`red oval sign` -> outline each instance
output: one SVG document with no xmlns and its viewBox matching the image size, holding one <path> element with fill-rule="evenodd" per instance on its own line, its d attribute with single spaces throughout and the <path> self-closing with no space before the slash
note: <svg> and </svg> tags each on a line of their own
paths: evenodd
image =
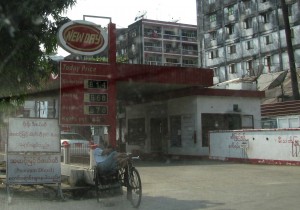
<svg viewBox="0 0 300 210">
<path fill-rule="evenodd" d="M 67 45 L 72 48 L 81 51 L 85 52 L 89 52 L 96 51 L 102 47 L 104 43 L 104 40 L 100 30 L 99 30 L 94 27 L 86 25 L 82 25 L 76 24 L 77 25 L 72 25 L 64 29 L 63 33 L 63 37 Z"/>
<path fill-rule="evenodd" d="M 99 53 L 104 50 L 107 45 L 107 37 L 104 31 L 96 25 L 90 22 L 84 21 L 72 21 L 67 23 L 61 27 L 58 34 L 60 43 L 64 49 L 72 53 L 80 54 L 85 55 L 91 55 Z"/>
</svg>

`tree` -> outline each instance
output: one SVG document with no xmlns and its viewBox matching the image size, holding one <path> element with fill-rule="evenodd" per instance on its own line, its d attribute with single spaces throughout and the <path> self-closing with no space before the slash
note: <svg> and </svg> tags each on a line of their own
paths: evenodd
<svg viewBox="0 0 300 210">
<path fill-rule="evenodd" d="M 291 80 L 293 96 L 294 100 L 300 100 L 298 85 L 298 82 L 296 68 L 295 62 L 294 53 L 293 47 L 291 39 L 291 32 L 289 20 L 288 15 L 288 8 L 286 4 L 285 0 L 281 0 L 281 4 L 282 8 L 284 22 L 285 28 L 285 32 L 287 45 L 287 49 L 289 61 L 290 70 L 291 76 Z"/>
<path fill-rule="evenodd" d="M 0 103 L 9 102 L 14 99 L 19 99 L 23 95 L 32 87 L 39 87 L 40 84 L 49 79 L 50 73 L 54 70 L 53 66 L 53 62 L 49 62 L 48 55 L 56 51 L 57 46 L 56 35 L 59 26 L 66 18 L 60 16 L 64 11 L 75 4 L 77 0 L 51 0 L 47 1 L 35 0 L 10 0 L 10 1 L 0 1 L 0 90 Z"/>
</svg>

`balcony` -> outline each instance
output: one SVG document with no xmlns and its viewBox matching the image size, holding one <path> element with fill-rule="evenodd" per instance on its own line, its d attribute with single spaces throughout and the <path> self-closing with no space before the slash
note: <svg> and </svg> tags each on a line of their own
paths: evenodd
<svg viewBox="0 0 300 210">
<path fill-rule="evenodd" d="M 195 68 L 199 66 L 196 64 L 187 64 L 183 63 L 182 66 L 183 67 L 188 67 Z"/>
<path fill-rule="evenodd" d="M 182 41 L 191 42 L 197 42 L 197 37 L 190 37 L 182 36 Z"/>
<path fill-rule="evenodd" d="M 144 49 L 144 51 L 155 52 L 157 52 L 161 53 L 162 51 L 162 47 L 150 46 L 145 46 Z"/>
<path fill-rule="evenodd" d="M 231 5 L 236 4 L 236 0 L 224 0 L 223 2 L 224 6 L 228 6 Z"/>
<path fill-rule="evenodd" d="M 208 14 L 220 9 L 221 8 L 221 4 L 216 2 L 212 4 L 208 4 L 207 0 L 206 2 L 205 0 L 204 8 L 206 8 L 208 9 L 205 9 L 204 14 Z"/>
<path fill-rule="evenodd" d="M 191 50 L 183 49 L 182 51 L 182 55 L 185 56 L 197 56 L 198 55 L 198 51 L 196 50 Z"/>
<path fill-rule="evenodd" d="M 144 34 L 144 37 L 147 38 L 156 39 L 160 39 L 162 35 L 163 34 L 157 33 L 153 33 L 151 34 Z"/>
<path fill-rule="evenodd" d="M 144 31 L 144 37 L 148 38 L 152 38 L 156 39 L 157 38 L 161 38 L 162 36 L 161 32 L 160 30 L 150 29 L 145 28 Z"/>
<path fill-rule="evenodd" d="M 150 65 L 156 65 L 160 66 L 163 64 L 161 62 L 157 61 L 147 61 L 146 59 L 145 64 Z"/>
<path fill-rule="evenodd" d="M 180 36 L 178 35 L 164 34 L 163 37 L 164 39 L 173 40 L 178 40 L 179 41 L 180 40 Z"/>
<path fill-rule="evenodd" d="M 181 50 L 177 48 L 167 48 L 163 51 L 166 53 L 173 54 L 181 54 Z"/>
<path fill-rule="evenodd" d="M 170 62 L 166 62 L 165 61 L 164 66 L 171 66 L 180 67 L 181 65 L 181 63 L 174 63 Z"/>
<path fill-rule="evenodd" d="M 266 11 L 273 9 L 272 4 L 271 2 L 267 1 L 268 2 L 261 3 L 259 4 L 258 9 L 259 12 Z"/>
</svg>

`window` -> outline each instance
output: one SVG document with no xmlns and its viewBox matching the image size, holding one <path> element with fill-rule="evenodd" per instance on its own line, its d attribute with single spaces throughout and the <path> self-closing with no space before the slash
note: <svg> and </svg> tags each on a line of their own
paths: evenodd
<svg viewBox="0 0 300 210">
<path fill-rule="evenodd" d="M 228 6 L 228 16 L 234 15 L 234 6 L 230 6 L 229 8 Z"/>
<path fill-rule="evenodd" d="M 260 14 L 263 24 L 264 23 L 269 23 L 270 21 L 270 13 L 264 13 Z"/>
<path fill-rule="evenodd" d="M 135 119 L 128 119 L 128 133 L 127 140 L 128 144 L 143 144 L 145 140 L 146 133 L 145 132 L 145 118 L 139 118 Z"/>
<path fill-rule="evenodd" d="M 209 59 L 213 59 L 219 57 L 218 50 L 217 48 L 216 50 L 210 51 L 209 54 Z"/>
<path fill-rule="evenodd" d="M 178 60 L 174 58 L 166 58 L 166 62 L 169 63 L 178 63 Z"/>
<path fill-rule="evenodd" d="M 230 45 L 232 46 L 228 46 L 228 48 L 229 54 L 233 54 L 236 53 L 236 45 Z"/>
<path fill-rule="evenodd" d="M 293 12 L 292 5 L 288 5 L 288 16 L 293 16 Z"/>
<path fill-rule="evenodd" d="M 241 115 L 239 114 L 219 114 L 203 113 L 201 114 L 202 134 L 202 147 L 209 146 L 209 131 L 216 130 L 235 130 L 240 129 L 242 128 Z"/>
<path fill-rule="evenodd" d="M 212 14 L 209 16 L 209 20 L 212 24 L 212 22 L 216 22 L 217 15 L 216 14 Z"/>
<path fill-rule="evenodd" d="M 175 35 L 175 32 L 174 31 L 166 30 L 165 31 L 165 35 Z"/>
<path fill-rule="evenodd" d="M 291 30 L 291 38 L 294 38 L 294 29 L 293 28 L 289 29 Z"/>
<path fill-rule="evenodd" d="M 299 118 L 298 117 L 296 118 L 289 118 L 289 127 L 292 128 L 299 128 L 299 124 L 300 126 L 299 122 Z"/>
<path fill-rule="evenodd" d="M 251 7 L 251 0 L 244 0 L 243 2 L 245 10 L 246 9 L 250 9 Z"/>
<path fill-rule="evenodd" d="M 211 40 L 215 40 L 217 35 L 216 31 L 214 31 L 210 33 L 210 36 Z"/>
<path fill-rule="evenodd" d="M 253 40 L 250 40 L 246 42 L 246 49 L 249 50 L 253 49 Z"/>
<path fill-rule="evenodd" d="M 263 129 L 273 128 L 277 128 L 277 120 L 275 119 L 267 118 L 263 118 L 261 124 Z"/>
<path fill-rule="evenodd" d="M 227 16 L 235 15 L 234 14 L 234 6 L 228 6 L 230 7 L 226 7 L 224 10 L 224 13 L 228 15 Z"/>
<path fill-rule="evenodd" d="M 299 118 L 297 117 L 288 117 L 286 118 L 278 118 L 277 120 L 278 128 L 298 128 L 300 124 L 299 123 Z"/>
<path fill-rule="evenodd" d="M 264 37 L 265 39 L 265 44 L 268 45 L 272 43 L 272 37 L 273 36 L 269 35 Z"/>
<path fill-rule="evenodd" d="M 247 18 L 244 22 L 244 28 L 247 29 L 252 28 L 252 18 Z"/>
<path fill-rule="evenodd" d="M 136 35 L 136 29 L 131 29 L 133 30 L 129 31 L 129 36 L 133 38 L 136 37 L 137 33 Z"/>
<path fill-rule="evenodd" d="M 230 35 L 232 35 L 234 32 L 234 25 L 227 25 L 226 28 L 226 32 Z"/>
<path fill-rule="evenodd" d="M 254 124 L 253 115 L 242 115 L 242 120 L 241 118 L 242 122 L 242 128 L 245 129 L 252 129 L 254 128 Z"/>
<path fill-rule="evenodd" d="M 182 36 L 184 37 L 188 37 L 192 38 L 197 37 L 197 32 L 195 31 L 182 31 Z"/>
<path fill-rule="evenodd" d="M 196 65 L 197 64 L 197 60 L 185 59 L 183 59 L 182 63 L 186 65 Z"/>
<path fill-rule="evenodd" d="M 251 71 L 253 69 L 253 60 L 248 60 L 246 61 L 246 69 L 247 71 Z M 250 76 L 253 76 L 250 74 Z M 251 73 L 251 72 L 250 72 Z"/>
<path fill-rule="evenodd" d="M 237 73 L 236 66 L 236 64 L 231 64 L 227 67 L 229 67 L 229 73 L 232 74 Z"/>
<path fill-rule="evenodd" d="M 264 62 L 266 66 L 270 67 L 271 65 L 271 57 L 270 56 L 266 56 L 264 59 Z"/>
<path fill-rule="evenodd" d="M 218 77 L 219 75 L 219 69 L 217 68 L 213 68 L 214 76 L 214 77 Z"/>
</svg>

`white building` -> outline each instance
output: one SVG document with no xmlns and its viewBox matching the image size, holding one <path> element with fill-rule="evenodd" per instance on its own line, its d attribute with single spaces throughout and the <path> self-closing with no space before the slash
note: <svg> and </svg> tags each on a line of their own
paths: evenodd
<svg viewBox="0 0 300 210">
<path fill-rule="evenodd" d="M 176 155 L 185 156 L 209 156 L 209 131 L 214 130 L 230 130 L 256 128 L 260 128 L 261 124 L 260 101 L 264 94 L 256 91 L 224 90 L 207 88 L 207 89 L 190 90 L 180 94 L 175 92 L 176 97 L 162 96 L 163 100 L 147 103 L 126 106 L 126 127 L 127 131 L 126 135 L 127 151 L 150 154 Z"/>
</svg>

